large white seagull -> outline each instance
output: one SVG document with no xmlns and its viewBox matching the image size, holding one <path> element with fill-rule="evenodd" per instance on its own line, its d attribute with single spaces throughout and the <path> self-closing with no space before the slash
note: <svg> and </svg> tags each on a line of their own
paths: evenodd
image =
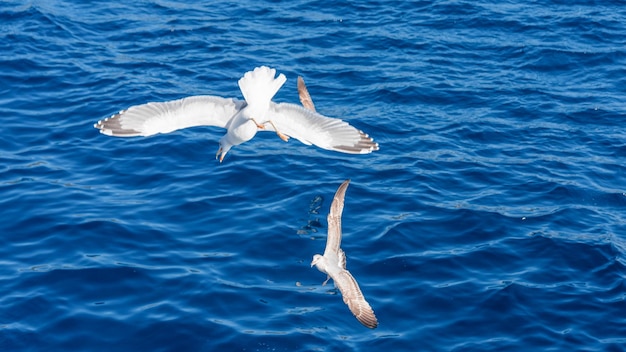
<svg viewBox="0 0 626 352">
<path fill-rule="evenodd" d="M 298 85 L 301 100 L 306 107 L 288 103 L 275 103 L 271 100 L 287 79 L 283 74 L 276 76 L 276 70 L 263 66 L 248 72 L 238 81 L 244 100 L 214 96 L 193 96 L 166 102 L 152 102 L 131 107 L 98 122 L 93 126 L 106 135 L 120 137 L 149 136 L 161 133 L 169 133 L 180 129 L 198 126 L 214 126 L 228 129 L 226 133 L 219 141 L 219 148 L 216 156 L 221 162 L 230 149 L 253 138 L 258 131 L 274 131 L 284 142 L 292 137 L 307 145 L 313 144 L 323 149 L 353 154 L 367 154 L 380 148 L 367 134 L 339 119 L 324 116 L 316 112 L 303 81 L 299 80 Z"/>
</svg>

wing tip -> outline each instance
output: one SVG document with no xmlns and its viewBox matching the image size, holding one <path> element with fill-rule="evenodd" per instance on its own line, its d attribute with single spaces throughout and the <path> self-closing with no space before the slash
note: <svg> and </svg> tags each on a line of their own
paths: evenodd
<svg viewBox="0 0 626 352">
<path fill-rule="evenodd" d="M 141 132 L 134 129 L 127 128 L 123 128 L 121 124 L 120 119 L 127 110 L 121 110 L 121 111 L 106 118 L 98 121 L 94 124 L 94 128 L 98 129 L 100 133 L 108 136 L 121 137 L 128 137 L 139 136 L 143 134 Z"/>
<path fill-rule="evenodd" d="M 353 313 L 359 322 L 368 328 L 373 329 L 378 326 L 378 321 L 376 316 L 373 310 L 367 301 L 363 297 L 359 305 L 361 308 L 357 311 L 353 311 Z M 352 309 L 352 305 L 350 308 Z"/>
<path fill-rule="evenodd" d="M 360 138 L 355 144 L 351 146 L 343 145 L 335 146 L 335 150 L 346 153 L 355 154 L 367 154 L 371 153 L 380 149 L 380 145 L 372 138 L 367 134 L 360 130 L 358 130 Z"/>
<path fill-rule="evenodd" d="M 379 143 L 375 142 L 373 138 L 371 137 L 366 133 L 361 130 L 359 130 L 360 136 L 361 136 L 361 140 L 356 144 L 359 145 L 363 145 L 363 147 L 368 148 L 369 148 L 369 153 L 376 151 L 380 149 Z"/>
<path fill-rule="evenodd" d="M 378 320 L 372 310 L 371 314 L 367 314 L 366 316 L 357 317 L 357 320 L 362 324 L 367 327 L 371 329 L 374 329 L 378 327 Z"/>
<path fill-rule="evenodd" d="M 113 136 L 113 132 L 109 129 L 100 128 L 99 132 L 102 134 L 110 136 Z"/>
</svg>

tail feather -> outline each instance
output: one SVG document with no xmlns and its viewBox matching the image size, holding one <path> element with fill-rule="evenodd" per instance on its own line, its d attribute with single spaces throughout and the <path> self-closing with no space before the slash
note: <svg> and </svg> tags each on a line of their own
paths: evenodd
<svg viewBox="0 0 626 352">
<path fill-rule="evenodd" d="M 276 70 L 264 66 L 255 68 L 253 71 L 248 72 L 239 80 L 238 84 L 247 103 L 252 109 L 267 109 L 271 100 L 286 81 L 286 77 L 282 74 L 275 78 Z"/>
</svg>

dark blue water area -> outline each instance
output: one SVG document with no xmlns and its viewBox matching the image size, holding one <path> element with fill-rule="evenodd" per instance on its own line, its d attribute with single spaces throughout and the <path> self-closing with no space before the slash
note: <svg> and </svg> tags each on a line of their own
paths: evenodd
<svg viewBox="0 0 626 352">
<path fill-rule="evenodd" d="M 49 0 L 45 1 L 3 1 L 0 8 L 0 351 L 623 351 L 626 343 L 626 7 L 622 1 L 313 1 L 144 1 L 134 2 Z M 242 98 L 236 80 L 259 64 L 274 67 L 289 78 L 274 100 L 297 103 L 296 77 L 304 76 L 319 113 L 345 120 L 374 137 L 381 149 L 369 155 L 340 154 L 260 132 L 254 139 L 231 150 L 221 165 L 214 157 L 223 129 L 199 127 L 146 138 L 119 139 L 99 134 L 93 123 L 131 105 L 203 94 Z M 348 265 L 380 321 L 375 331 L 359 325 L 332 284 L 321 286 L 325 276 L 310 266 L 311 256 L 324 250 L 326 235 L 326 216 L 334 193 L 343 180 L 350 179 L 343 219 L 343 243 Z"/>
</svg>

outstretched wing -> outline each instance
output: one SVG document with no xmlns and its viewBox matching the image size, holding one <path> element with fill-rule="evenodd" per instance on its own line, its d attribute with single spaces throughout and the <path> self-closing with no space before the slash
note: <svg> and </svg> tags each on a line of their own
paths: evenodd
<svg viewBox="0 0 626 352">
<path fill-rule="evenodd" d="M 341 222 L 341 218 L 344 206 L 344 200 L 346 191 L 350 181 L 349 179 L 341 184 L 336 192 L 331 205 L 328 217 L 327 216 L 328 230 L 327 241 L 324 253 L 324 257 L 330 258 L 330 257 L 339 259 L 341 241 L 342 235 Z"/>
<path fill-rule="evenodd" d="M 298 105 L 286 103 L 271 103 L 268 117 L 280 132 L 294 138 L 307 145 L 313 144 L 323 149 L 353 154 L 366 154 L 379 149 L 378 143 L 376 143 L 368 135 L 352 126 L 346 122 L 336 118 L 327 117 Z M 272 131 L 275 129 L 271 125 L 266 130 Z"/>
<path fill-rule="evenodd" d="M 214 126 L 224 128 L 233 116 L 244 106 L 245 102 L 236 99 L 213 96 L 193 96 L 166 102 L 154 102 L 133 106 L 96 123 L 94 127 L 99 129 L 101 133 L 112 136 L 121 137 L 148 136 L 160 133 L 169 133 L 180 129 L 197 126 Z"/>
<path fill-rule="evenodd" d="M 343 300 L 348 306 L 350 310 L 360 323 L 369 328 L 375 328 L 378 326 L 378 322 L 373 310 L 364 297 L 356 281 L 349 271 L 345 270 L 342 270 L 331 276 L 336 286 L 341 292 Z"/>
<path fill-rule="evenodd" d="M 316 111 L 314 104 L 302 77 L 298 75 L 297 84 L 297 88 L 300 100 L 302 105 L 306 108 L 312 111 Z"/>
</svg>

